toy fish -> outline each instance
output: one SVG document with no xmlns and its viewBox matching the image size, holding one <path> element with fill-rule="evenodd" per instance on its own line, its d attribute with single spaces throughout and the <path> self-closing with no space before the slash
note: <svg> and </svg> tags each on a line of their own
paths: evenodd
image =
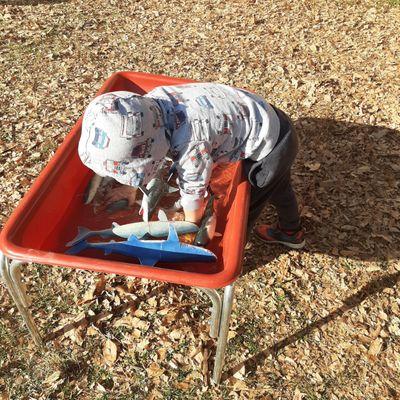
<svg viewBox="0 0 400 400">
<path fill-rule="evenodd" d="M 84 204 L 86 205 L 90 203 L 91 203 L 96 194 L 98 189 L 102 182 L 103 178 L 99 175 L 95 174 L 91 179 L 88 184 L 85 191 L 84 198 Z"/>
<path fill-rule="evenodd" d="M 152 216 L 157 206 L 160 201 L 166 194 L 175 192 L 179 190 L 179 189 L 170 186 L 167 182 L 163 181 L 160 177 L 155 177 L 150 181 L 146 187 L 147 194 L 143 193 L 143 198 L 141 204 L 141 209 L 139 213 L 142 214 L 143 221 L 147 222 Z"/>
<path fill-rule="evenodd" d="M 75 255 L 88 248 L 104 250 L 105 255 L 113 253 L 121 254 L 139 259 L 140 263 L 146 265 L 153 266 L 158 262 L 168 262 L 172 263 L 179 262 L 212 262 L 217 259 L 214 253 L 206 249 L 186 244 L 180 243 L 176 230 L 171 222 L 169 228 L 168 240 L 154 240 L 140 241 L 132 234 L 127 241 L 119 242 L 112 241 L 105 243 L 89 243 L 85 241 L 80 242 L 66 251 L 66 254 Z"/>
<path fill-rule="evenodd" d="M 215 236 L 213 235 L 220 236 L 222 235 L 215 233 L 217 220 L 213 205 L 214 201 L 214 195 L 212 194 L 209 199 L 206 208 L 204 212 L 203 218 L 198 231 L 196 235 L 193 243 L 197 246 L 204 246 Z"/>
<path fill-rule="evenodd" d="M 198 229 L 197 225 L 186 221 L 168 221 L 164 212 L 160 211 L 159 214 L 159 221 L 141 222 L 119 225 L 114 222 L 111 228 L 97 231 L 92 231 L 84 227 L 78 227 L 78 235 L 72 240 L 65 245 L 68 247 L 73 246 L 79 242 L 84 240 L 93 236 L 99 236 L 103 238 L 114 236 L 118 236 L 123 238 L 127 238 L 133 235 L 138 238 L 142 238 L 148 235 L 158 238 L 165 237 L 168 235 L 169 229 L 169 225 L 172 225 L 176 230 L 178 234 L 197 233 Z"/>
</svg>

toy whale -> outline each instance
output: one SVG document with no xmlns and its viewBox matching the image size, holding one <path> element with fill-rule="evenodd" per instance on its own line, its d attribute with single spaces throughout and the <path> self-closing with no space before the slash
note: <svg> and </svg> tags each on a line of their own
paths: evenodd
<svg viewBox="0 0 400 400">
<path fill-rule="evenodd" d="M 104 250 L 104 254 L 108 255 L 112 253 L 116 253 L 137 258 L 141 264 L 153 266 L 158 262 L 214 262 L 217 258 L 214 253 L 206 249 L 186 244 L 180 242 L 176 230 L 171 222 L 169 228 L 168 240 L 152 240 L 140 241 L 132 234 L 127 241 L 117 242 L 113 241 L 105 243 L 89 243 L 85 241 L 80 242 L 66 251 L 66 254 L 74 255 L 88 248 Z"/>
<path fill-rule="evenodd" d="M 132 235 L 139 239 L 149 235 L 158 238 L 166 237 L 169 232 L 169 226 L 172 225 L 178 234 L 196 233 L 199 229 L 197 225 L 193 223 L 185 221 L 168 221 L 164 212 L 160 211 L 159 214 L 159 221 L 141 222 L 120 225 L 114 222 L 111 228 L 97 231 L 92 231 L 84 227 L 78 227 L 78 235 L 72 240 L 65 245 L 68 247 L 73 246 L 79 242 L 94 236 L 99 236 L 103 238 L 118 236 L 126 239 Z"/>
</svg>

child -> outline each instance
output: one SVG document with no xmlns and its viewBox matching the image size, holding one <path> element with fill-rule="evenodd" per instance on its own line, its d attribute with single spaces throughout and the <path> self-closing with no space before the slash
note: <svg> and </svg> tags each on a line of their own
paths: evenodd
<svg viewBox="0 0 400 400">
<path fill-rule="evenodd" d="M 115 200 L 127 197 L 132 205 L 136 195 L 136 188 L 149 182 L 154 176 L 159 165 L 168 154 L 176 161 L 182 205 L 186 221 L 200 223 L 204 208 L 204 200 L 214 163 L 233 162 L 243 159 L 245 173 L 251 185 L 251 193 L 248 226 L 249 233 L 267 201 L 276 207 L 279 220 L 276 226 L 259 225 L 255 230 L 257 237 L 268 243 L 280 243 L 293 248 L 302 248 L 305 243 L 300 221 L 296 198 L 290 183 L 290 170 L 298 148 L 297 138 L 289 119 L 282 111 L 270 105 L 260 97 L 247 91 L 220 84 L 208 83 L 192 83 L 183 85 L 158 87 L 144 96 L 124 91 L 106 93 L 94 99 L 89 105 L 84 115 L 79 151 L 82 162 L 100 176 L 109 176 L 126 186 L 114 190 L 109 199 Z"/>
</svg>

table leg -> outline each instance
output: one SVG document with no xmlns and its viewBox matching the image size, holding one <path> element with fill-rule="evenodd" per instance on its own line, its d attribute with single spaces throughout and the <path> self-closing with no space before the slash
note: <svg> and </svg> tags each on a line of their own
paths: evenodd
<svg viewBox="0 0 400 400">
<path fill-rule="evenodd" d="M 14 260 L 9 264 L 9 273 L 14 285 L 14 287 L 22 303 L 25 308 L 28 308 L 30 304 L 24 287 L 22 282 L 21 275 L 21 267 L 24 263 L 20 261 Z"/>
<path fill-rule="evenodd" d="M 213 380 L 214 384 L 219 384 L 221 379 L 223 365 L 228 335 L 230 319 L 234 294 L 234 282 L 224 288 L 224 295 L 223 300 L 221 317 L 219 330 L 218 335 L 216 354 L 214 363 Z"/>
<path fill-rule="evenodd" d="M 210 336 L 213 338 L 217 338 L 220 324 L 221 312 L 221 303 L 222 305 L 221 297 L 216 289 L 202 288 L 197 288 L 201 291 L 208 295 L 212 303 L 211 315 L 210 322 Z"/>
<path fill-rule="evenodd" d="M 24 288 L 22 287 L 22 283 L 20 277 L 20 268 L 23 263 L 18 261 L 13 261 L 10 263 L 9 259 L 0 252 L 0 273 L 5 283 L 7 288 L 17 307 L 34 340 L 36 345 L 43 346 L 43 342 L 32 316 L 28 308 L 28 303 Z"/>
</svg>

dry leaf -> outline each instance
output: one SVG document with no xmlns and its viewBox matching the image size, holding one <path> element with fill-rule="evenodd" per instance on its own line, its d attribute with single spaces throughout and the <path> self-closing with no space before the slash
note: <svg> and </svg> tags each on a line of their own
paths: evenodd
<svg viewBox="0 0 400 400">
<path fill-rule="evenodd" d="M 295 391 L 293 398 L 293 400 L 302 400 L 304 396 L 298 388 L 296 388 Z"/>
<path fill-rule="evenodd" d="M 108 275 L 111 290 L 102 293 L 102 277 L 93 272 L 32 265 L 23 268 L 23 276 L 34 302 L 34 317 L 41 330 L 56 323 L 61 329 L 88 307 L 80 304 L 82 290 L 92 281 L 87 297 L 91 302 L 99 293 L 103 302 L 90 307 L 97 312 L 111 310 L 122 298 L 137 299 L 138 314 L 131 308 L 124 313 L 151 323 L 148 328 L 139 321 L 119 321 L 121 314 L 112 314 L 94 322 L 100 331 L 88 327 L 85 348 L 80 348 L 83 333 L 61 334 L 50 343 L 58 351 L 91 367 L 76 369 L 75 363 L 62 363 L 71 380 L 65 389 L 80 398 L 131 397 L 136 388 L 138 397 L 160 399 L 175 395 L 173 383 L 180 381 L 181 363 L 194 369 L 183 381 L 191 386 L 174 397 L 249 399 L 328 397 L 333 400 L 366 398 L 395 398 L 399 391 L 395 382 L 399 369 L 400 306 L 398 288 L 400 197 L 398 193 L 400 113 L 398 105 L 400 81 L 399 50 L 400 8 L 392 5 L 397 0 L 330 2 L 249 1 L 221 2 L 156 2 L 149 0 L 126 2 L 101 2 L 100 8 L 84 1 L 2 0 L 0 15 L 0 153 L 0 222 L 3 226 L 16 206 L 107 77 L 117 69 L 136 70 L 224 83 L 252 90 L 291 115 L 301 143 L 292 171 L 293 185 L 302 209 L 307 245 L 306 250 L 285 252 L 280 247 L 257 245 L 248 253 L 245 264 L 252 268 L 251 273 L 242 275 L 236 286 L 237 301 L 229 329 L 234 350 L 225 359 L 224 371 L 254 356 L 244 353 L 251 344 L 253 351 L 278 348 L 298 366 L 287 360 L 278 366 L 273 355 L 265 363 L 255 362 L 253 375 L 222 388 L 205 387 L 201 368 L 190 356 L 200 340 L 208 340 L 208 300 L 197 307 L 187 307 L 175 321 L 168 313 L 196 296 L 185 287 L 162 291 L 150 301 L 145 300 L 156 284 L 148 280 Z M 20 334 L 18 312 L 6 290 L 1 293 L 2 327 L 1 341 L 5 356 L 1 361 L 0 392 L 12 383 L 16 391 L 8 397 L 39 398 L 68 397 L 67 392 L 42 385 L 41 393 L 33 393 L 21 364 L 56 365 L 49 375 L 58 368 L 51 352 L 37 353 L 32 340 Z M 64 232 L 57 233 L 57 225 L 69 221 L 93 228 L 110 227 L 113 216 L 94 215 L 95 224 L 91 225 L 90 209 L 72 210 L 68 207 L 80 201 L 75 196 L 54 205 L 65 209 L 65 218 L 54 222 L 54 229 L 42 244 L 46 248 L 61 239 L 57 251 L 63 251 Z M 121 354 L 111 368 L 102 366 L 102 332 L 126 332 L 125 326 L 134 331 L 123 335 L 123 345 L 131 359 Z M 166 368 L 171 354 L 177 369 L 145 377 L 147 368 L 157 354 L 157 363 Z M 260 215 L 260 223 L 272 223 L 277 213 L 271 208 Z M 154 313 L 160 308 L 166 309 L 168 324 L 161 328 L 162 318 Z M 21 360 L 15 346 L 29 349 L 29 360 Z M 360 351 L 373 359 L 380 357 L 376 364 L 360 362 Z M 286 292 L 278 304 L 272 296 L 278 286 Z M 64 230 L 74 237 L 76 225 Z M 113 374 L 114 387 L 109 388 L 108 375 Z M 383 330 L 370 330 L 381 320 Z M 118 89 L 124 89 L 125 78 L 118 81 Z M 56 185 L 69 183 L 70 174 Z M 170 350 L 162 361 L 161 348 Z M 376 356 L 378 346 L 373 340 L 384 340 Z M 19 235 L 22 243 L 32 239 Z M 119 357 L 128 364 L 119 366 Z M 137 216 L 137 206 L 129 217 Z M 363 339 L 353 340 L 354 332 Z M 49 217 L 54 210 L 43 210 Z M 183 358 L 176 361 L 177 351 Z"/>
<path fill-rule="evenodd" d="M 59 371 L 55 371 L 43 381 L 43 384 L 46 385 L 51 385 L 59 379 L 61 375 L 61 372 Z"/>
<path fill-rule="evenodd" d="M 117 358 L 118 352 L 118 348 L 114 341 L 111 341 L 113 340 L 107 338 L 103 346 L 103 359 L 106 363 L 110 365 L 114 364 Z"/>
<path fill-rule="evenodd" d="M 375 356 L 381 351 L 382 345 L 383 342 L 381 338 L 376 338 L 376 339 L 372 341 L 368 351 L 369 354 Z"/>
<path fill-rule="evenodd" d="M 249 388 L 243 380 L 239 379 L 234 379 L 234 383 L 233 386 L 234 390 L 239 390 L 237 391 L 245 390 L 245 391 L 249 389 Z"/>
<path fill-rule="evenodd" d="M 106 388 L 99 383 L 97 383 L 96 386 L 96 390 L 102 393 L 106 393 L 107 392 Z"/>
<path fill-rule="evenodd" d="M 65 335 L 66 338 L 70 338 L 72 342 L 73 342 L 80 346 L 83 344 L 84 338 L 83 328 L 81 327 L 79 327 L 75 329 L 71 329 L 66 332 Z"/>
<path fill-rule="evenodd" d="M 153 377 L 158 377 L 163 374 L 164 370 L 156 363 L 152 363 L 146 370 L 149 376 L 155 378 Z"/>
<path fill-rule="evenodd" d="M 199 365 L 201 365 L 203 361 L 204 357 L 202 352 L 201 351 L 197 353 L 193 358 Z"/>
<path fill-rule="evenodd" d="M 239 380 L 244 380 L 245 378 L 245 365 L 244 365 L 232 376 L 235 378 Z"/>
<path fill-rule="evenodd" d="M 89 336 L 95 336 L 100 334 L 99 330 L 93 326 L 89 326 L 86 332 L 86 335 Z"/>
<path fill-rule="evenodd" d="M 394 318 L 393 318 L 388 328 L 389 332 L 394 335 L 398 337 L 400 337 L 400 318 L 396 317 Z"/>
<path fill-rule="evenodd" d="M 107 281 L 107 278 L 105 274 L 100 274 L 95 284 L 90 287 L 84 294 L 81 301 L 85 302 L 93 300 L 95 297 L 99 296 L 104 289 Z"/>
<path fill-rule="evenodd" d="M 305 166 L 311 171 L 316 171 L 320 169 L 321 164 L 318 162 L 315 162 L 311 163 L 306 163 Z"/>
</svg>

